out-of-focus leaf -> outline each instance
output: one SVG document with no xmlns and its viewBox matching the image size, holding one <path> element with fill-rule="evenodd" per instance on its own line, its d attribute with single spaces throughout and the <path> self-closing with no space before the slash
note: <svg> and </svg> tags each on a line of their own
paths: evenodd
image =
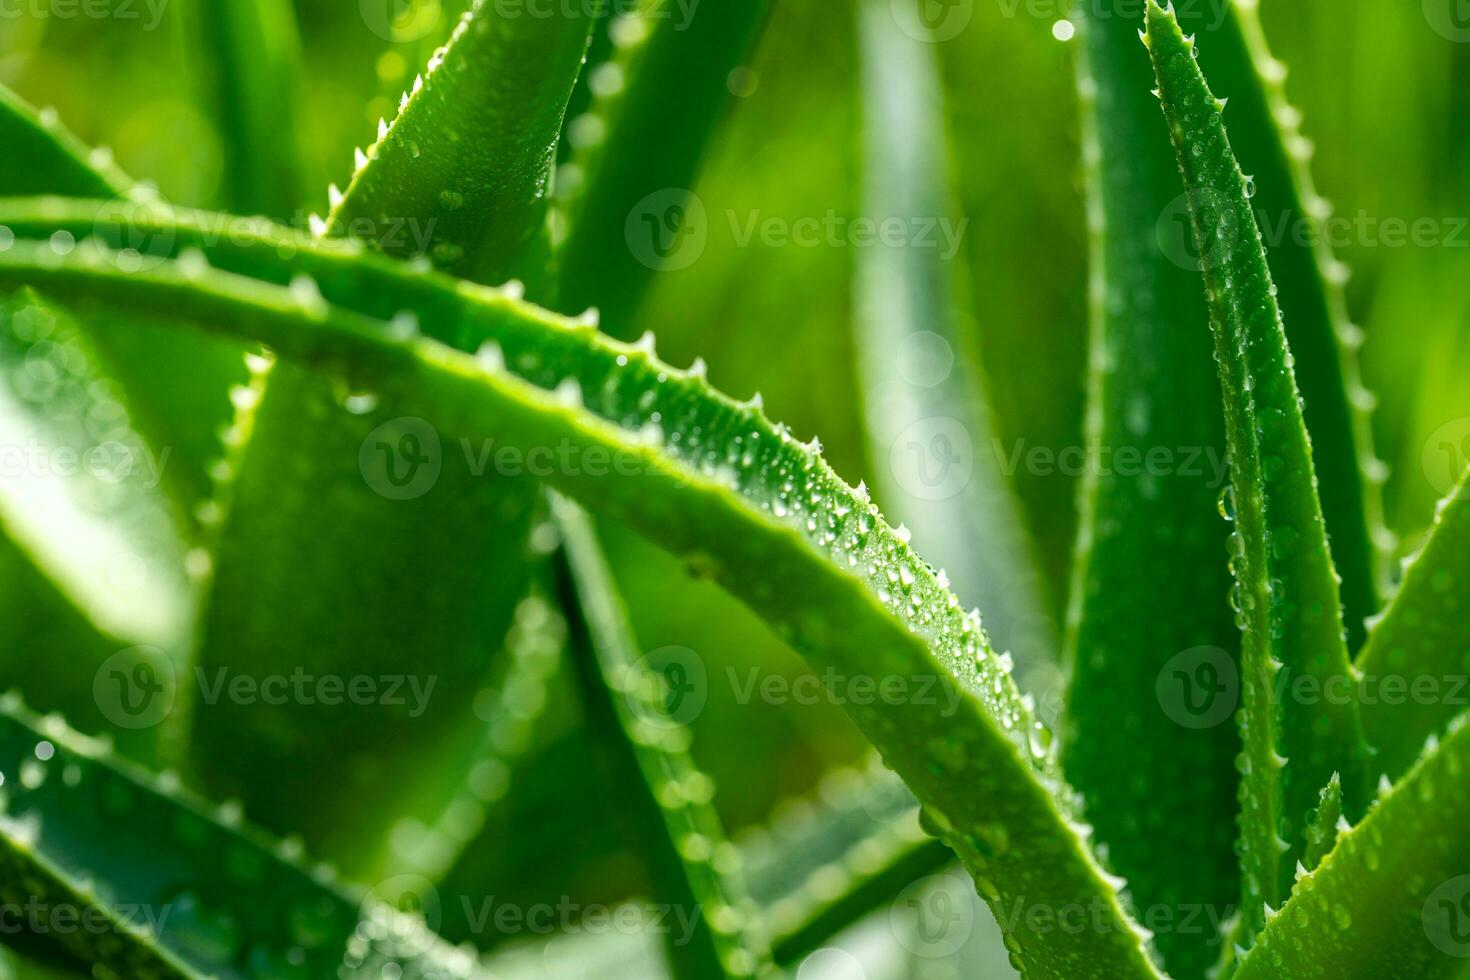
<svg viewBox="0 0 1470 980">
<path fill-rule="evenodd" d="M 912 530 L 916 544 L 947 574 L 957 594 L 981 609 L 991 641 L 1014 656 L 1022 689 L 1045 694 L 1055 677 L 1056 635 L 1042 601 L 1042 584 L 1016 501 L 993 446 L 995 433 L 980 370 L 965 361 L 954 323 L 965 303 L 960 299 L 959 221 L 950 200 L 943 95 L 932 47 L 900 31 L 886 0 L 869 0 L 859 6 L 864 111 L 864 212 L 876 221 L 931 222 L 955 233 L 892 244 L 884 241 L 860 252 L 854 278 L 858 365 L 866 395 L 866 416 L 877 496 L 890 513 Z"/>
</svg>

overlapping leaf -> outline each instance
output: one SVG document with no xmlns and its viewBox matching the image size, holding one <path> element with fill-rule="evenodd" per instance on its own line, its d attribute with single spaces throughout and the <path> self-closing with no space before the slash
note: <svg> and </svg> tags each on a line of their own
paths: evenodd
<svg viewBox="0 0 1470 980">
<path fill-rule="evenodd" d="M 186 319 L 266 344 L 282 358 L 333 374 L 434 418 L 444 431 L 494 437 L 521 448 L 568 445 L 589 464 L 548 473 L 546 482 L 604 514 L 619 517 L 702 569 L 763 614 L 818 666 L 856 675 L 908 677 L 928 695 L 849 707 L 855 720 L 924 803 L 929 825 L 956 850 L 989 902 L 1055 908 L 1080 904 L 1097 912 L 1089 926 L 1063 939 L 1031 918 L 1015 921 L 1008 941 L 1019 963 L 1038 977 L 1156 977 L 1141 933 L 1123 911 L 1114 886 L 1071 823 L 1075 804 L 1057 769 L 1047 730 L 1035 721 L 973 619 L 866 499 L 842 483 L 816 455 L 755 409 L 713 394 L 699 372 L 676 371 L 643 347 L 618 344 L 505 297 L 365 261 L 349 249 L 297 244 L 294 260 L 281 260 L 277 232 L 250 246 L 239 233 L 228 244 L 132 274 L 117 271 L 112 251 L 92 241 L 59 258 L 10 212 L 2 215 L 17 240 L 0 257 L 0 280 L 62 285 L 77 302 L 91 296 L 113 304 L 167 306 Z M 413 309 L 420 321 L 494 338 L 474 357 L 392 327 L 387 310 Z M 227 262 L 266 277 L 252 278 L 220 269 Z M 314 274 L 312 294 L 288 284 Z M 179 241 L 188 227 L 169 224 Z"/>
<path fill-rule="evenodd" d="M 1150 0 L 1146 38 L 1185 186 L 1196 244 L 1201 256 L 1223 394 L 1232 483 L 1225 507 L 1236 519 L 1230 545 L 1236 581 L 1231 600 L 1242 628 L 1242 807 L 1243 937 L 1260 929 L 1264 908 L 1280 906 L 1289 892 L 1291 868 L 1305 847 L 1304 826 L 1332 772 L 1340 773 L 1347 813 L 1360 814 L 1366 795 L 1367 758 L 1344 638 L 1338 589 L 1317 494 L 1312 454 L 1275 292 L 1249 199 L 1248 182 L 1235 162 L 1222 117 L 1223 104 L 1211 94 L 1175 17 Z"/>
</svg>

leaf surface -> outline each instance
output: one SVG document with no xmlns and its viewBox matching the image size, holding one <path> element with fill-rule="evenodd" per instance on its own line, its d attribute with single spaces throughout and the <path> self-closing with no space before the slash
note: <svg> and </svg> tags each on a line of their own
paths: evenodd
<svg viewBox="0 0 1470 980">
<path fill-rule="evenodd" d="M 1358 660 L 1364 728 L 1376 754 L 1373 766 L 1396 780 L 1416 758 L 1427 736 L 1440 733 L 1462 706 L 1461 689 L 1470 670 L 1470 623 L 1462 607 L 1466 584 L 1470 579 L 1470 482 L 1463 480 L 1436 509 L 1434 523 L 1421 550 L 1406 564 L 1401 585 L 1381 617 L 1373 623 L 1368 642 Z"/>
<path fill-rule="evenodd" d="M 1314 873 L 1300 875 L 1290 900 L 1270 921 L 1235 973 L 1236 980 L 1293 977 L 1345 980 L 1424 980 L 1459 976 L 1470 948 L 1466 940 L 1466 897 L 1470 892 L 1470 838 L 1462 831 L 1470 817 L 1470 784 L 1464 776 L 1470 766 L 1470 716 L 1462 715 L 1449 725 L 1443 742 L 1431 736 L 1420 757 L 1400 782 L 1382 793 L 1360 823 L 1342 835 Z"/>
<path fill-rule="evenodd" d="M 1241 747 L 1232 720 L 1239 688 L 1239 637 L 1227 601 L 1231 581 L 1224 560 L 1228 530 L 1216 503 L 1225 487 L 1225 438 L 1206 307 L 1179 224 L 1160 225 L 1160 214 L 1185 220 L 1177 161 L 1150 94 L 1152 71 L 1131 20 L 1078 11 L 1079 77 L 1092 244 L 1088 443 L 1109 455 L 1085 474 L 1067 643 L 1070 671 L 1063 764 L 1088 803 L 1088 818 L 1139 906 L 1182 917 L 1188 908 L 1231 909 L 1240 891 L 1231 819 L 1240 783 L 1232 761 Z M 1176 977 L 1201 976 L 1217 957 L 1219 938 L 1206 929 L 1170 929 L 1156 939 L 1167 964 Z M 1191 853 L 1189 862 L 1160 861 L 1160 850 Z"/>
<path fill-rule="evenodd" d="M 1098 912 L 1089 927 L 1063 938 L 1023 917 L 1008 939 L 1018 962 L 1037 977 L 1157 977 L 1141 932 L 1123 910 L 1115 886 L 1074 826 L 1076 801 L 1060 775 L 1047 730 L 1034 719 L 977 623 L 864 497 L 845 485 L 817 455 L 755 408 L 712 393 L 700 370 L 676 371 L 642 346 L 613 343 L 583 324 L 542 313 L 512 297 L 371 262 L 346 248 L 300 243 L 294 259 L 310 258 L 321 301 L 303 302 L 302 290 L 177 260 L 129 275 L 115 270 L 112 252 L 93 241 L 58 262 L 42 239 L 19 238 L 0 258 L 0 283 L 24 279 L 122 305 L 173 308 L 181 318 L 267 344 L 281 357 L 373 388 L 435 418 L 445 431 L 495 437 L 522 448 L 564 445 L 609 464 L 552 470 L 544 481 L 605 515 L 619 518 L 701 568 L 763 615 L 821 670 L 830 667 L 851 676 L 910 677 L 930 695 L 847 707 L 855 720 L 925 805 L 928 825 L 956 850 L 991 905 L 1016 901 L 1053 910 L 1079 903 Z M 364 306 L 416 309 L 422 324 L 447 324 L 494 339 L 473 356 L 394 328 Z M 288 282 L 296 277 L 275 248 L 249 246 L 236 234 L 228 245 Z"/>
<path fill-rule="evenodd" d="M 609 789 L 621 788 L 632 817 L 645 836 L 645 858 L 651 868 L 656 902 L 690 913 L 700 910 L 692 936 L 665 935 L 665 949 L 673 976 L 681 980 L 716 980 L 775 975 L 774 965 L 740 876 L 740 856 L 727 838 L 712 802 L 714 783 L 696 767 L 687 747 L 691 738 L 678 710 L 689 696 L 683 663 L 659 673 L 641 654 L 590 519 L 572 502 L 554 497 L 553 508 L 565 547 L 566 606 L 571 618 L 571 638 L 591 723 L 604 734 L 599 741 L 609 765 Z"/>
<path fill-rule="evenodd" d="M 478 976 L 473 957 L 439 942 L 420 921 L 398 913 L 369 896 L 355 899 L 332 885 L 330 868 L 307 866 L 296 843 L 273 841 L 241 823 L 237 805 L 211 810 L 180 792 L 176 775 L 152 775 L 114 758 L 106 744 L 74 733 L 56 717 L 31 715 L 12 694 L 0 706 L 0 771 L 5 778 L 0 817 L 0 892 L 8 904 L 67 916 L 73 927 L 38 930 L 48 939 L 93 965 L 99 977 L 247 979 L 253 977 L 381 977 L 385 969 L 405 978 L 448 980 Z"/>
<path fill-rule="evenodd" d="M 1262 926 L 1265 905 L 1278 908 L 1290 892 L 1290 872 L 1305 846 L 1303 828 L 1332 772 L 1340 773 L 1347 813 L 1359 815 L 1366 800 L 1367 759 L 1345 642 L 1338 590 L 1316 488 L 1312 456 L 1279 309 L 1244 177 L 1236 164 L 1222 118 L 1223 105 L 1211 93 L 1175 17 L 1149 0 L 1147 36 L 1165 115 L 1182 174 L 1203 272 L 1218 362 L 1231 467 L 1231 489 L 1225 508 L 1236 518 L 1230 551 L 1236 582 L 1231 598 L 1242 630 L 1241 791 L 1242 930 L 1247 938 Z"/>
</svg>

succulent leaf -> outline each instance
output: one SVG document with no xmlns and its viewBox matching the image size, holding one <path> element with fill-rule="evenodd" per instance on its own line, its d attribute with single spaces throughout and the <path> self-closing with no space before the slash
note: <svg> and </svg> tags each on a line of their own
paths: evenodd
<svg viewBox="0 0 1470 980">
<path fill-rule="evenodd" d="M 524 449 L 564 444 L 629 465 L 553 471 L 545 482 L 604 515 L 620 518 L 676 554 L 699 561 L 712 577 L 760 612 L 817 666 L 865 676 L 906 676 L 929 692 L 928 697 L 845 707 L 924 804 L 929 826 L 957 851 L 988 901 L 1096 907 L 1096 924 L 1060 941 L 1054 930 L 1014 921 L 1009 939 L 1016 960 L 1036 977 L 1109 978 L 1159 976 L 1145 949 L 1145 934 L 1124 912 L 1117 889 L 1073 824 L 1076 800 L 1061 778 L 1046 728 L 1035 720 L 977 622 L 861 494 L 844 484 L 818 456 L 754 407 L 714 394 L 700 371 L 679 371 L 659 361 L 646 345 L 615 344 L 584 325 L 537 311 L 515 298 L 374 263 L 346 248 L 302 242 L 295 252 L 349 275 L 333 282 L 318 274 L 311 300 L 274 282 L 173 261 L 131 275 L 117 272 L 111 251 L 93 241 L 59 261 L 43 240 L 24 238 L 5 214 L 18 239 L 0 257 L 0 283 L 23 279 L 124 305 L 164 305 L 194 323 L 264 343 L 286 360 L 372 386 L 411 410 L 429 413 L 446 432 L 494 437 Z M 414 296 L 438 307 L 417 306 L 420 323 L 453 323 L 492 338 L 475 357 L 395 329 L 389 322 L 335 303 L 361 300 L 411 309 Z M 293 278 L 276 248 L 256 248 L 252 259 Z"/>
<path fill-rule="evenodd" d="M 1280 906 L 1290 890 L 1291 871 L 1306 844 L 1302 830 L 1332 772 L 1340 773 L 1348 815 L 1361 814 L 1367 796 L 1367 757 L 1346 648 L 1338 590 L 1317 493 L 1312 454 L 1277 301 L 1245 179 L 1234 158 L 1222 116 L 1223 104 L 1211 93 L 1174 15 L 1149 0 L 1146 39 L 1158 79 L 1160 96 L 1182 174 L 1204 279 L 1219 367 L 1231 468 L 1232 565 L 1236 580 L 1232 601 L 1242 633 L 1241 861 L 1244 884 L 1241 927 L 1245 941 L 1263 926 L 1263 908 Z"/>
</svg>

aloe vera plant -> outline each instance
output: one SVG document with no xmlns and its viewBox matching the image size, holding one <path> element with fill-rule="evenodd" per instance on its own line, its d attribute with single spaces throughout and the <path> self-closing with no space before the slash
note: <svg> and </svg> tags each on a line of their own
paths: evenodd
<svg viewBox="0 0 1470 980">
<path fill-rule="evenodd" d="M 1452 491 L 1386 604 L 1381 518 L 1339 267 L 1325 248 L 1269 242 L 1261 229 L 1274 212 L 1324 219 L 1253 2 L 1176 13 L 1148 0 L 1137 19 L 1081 9 L 1052 34 L 1076 41 L 1091 270 L 1087 440 L 1115 462 L 1082 478 L 1065 639 L 1059 643 L 990 411 L 984 366 L 967 362 L 962 309 L 972 302 L 955 257 L 883 231 L 852 260 L 851 335 L 865 437 L 830 452 L 863 458 L 877 495 L 838 476 L 819 439 L 801 440 L 762 401 L 723 395 L 702 358 L 676 368 L 638 328 L 655 273 L 642 234 L 717 236 L 721 217 L 693 188 L 735 98 L 756 90 L 767 3 L 568 5 L 554 12 L 478 0 L 421 37 L 444 41 L 305 229 L 280 222 L 304 209 L 301 32 L 284 3 L 190 6 L 191 49 L 228 158 L 217 211 L 170 203 L 14 94 L 0 96 L 0 446 L 158 465 L 0 478 L 0 573 L 15 638 L 0 664 L 11 693 L 0 700 L 0 907 L 29 915 L 0 962 L 15 977 L 535 977 L 1020 976 L 1044 979 L 1458 977 L 1466 963 L 1468 717 L 1446 689 L 1464 674 L 1466 482 Z M 868 0 L 856 5 L 861 208 L 876 228 L 957 227 L 946 106 L 938 22 Z M 737 666 L 681 645 L 650 649 L 659 621 L 624 594 L 638 567 L 616 545 L 629 528 L 746 605 L 769 631 L 738 659 L 771 663 L 793 650 L 812 672 L 739 683 Z M 791 751 L 756 760 L 742 785 L 719 772 L 747 750 L 746 732 L 711 724 L 731 699 L 753 726 L 802 680 L 853 723 L 832 723 L 832 771 L 815 780 Z M 734 826 L 743 802 L 784 798 L 758 826 Z M 164 449 L 180 452 L 182 477 L 164 477 Z M 1417 681 L 1435 697 L 1384 697 Z"/>
</svg>

